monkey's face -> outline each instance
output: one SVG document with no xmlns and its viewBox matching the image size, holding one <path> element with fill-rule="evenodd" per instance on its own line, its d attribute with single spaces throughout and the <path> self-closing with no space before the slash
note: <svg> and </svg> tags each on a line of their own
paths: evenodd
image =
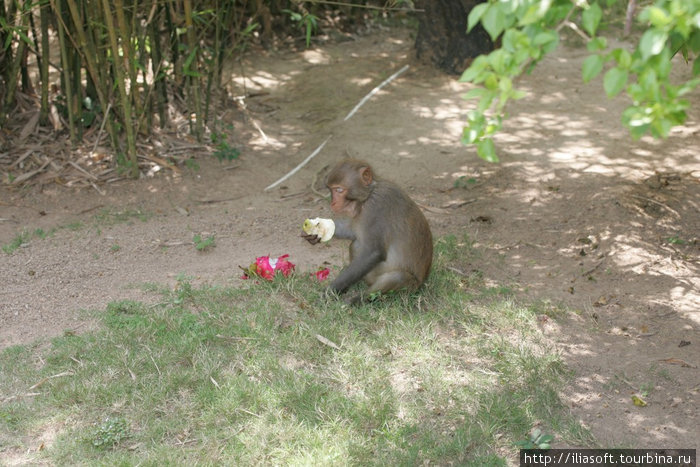
<svg viewBox="0 0 700 467">
<path fill-rule="evenodd" d="M 346 215 L 353 218 L 357 213 L 357 202 L 349 198 L 349 190 L 345 187 L 341 185 L 330 185 L 329 187 L 331 194 L 331 208 L 334 213 L 342 215 Z"/>
<path fill-rule="evenodd" d="M 334 213 L 346 215 L 352 218 L 356 217 L 360 212 L 364 203 L 368 198 L 372 190 L 373 182 L 373 177 L 371 169 L 367 164 L 360 161 L 349 160 L 340 162 L 328 175 L 326 184 L 331 193 L 331 208 Z"/>
</svg>

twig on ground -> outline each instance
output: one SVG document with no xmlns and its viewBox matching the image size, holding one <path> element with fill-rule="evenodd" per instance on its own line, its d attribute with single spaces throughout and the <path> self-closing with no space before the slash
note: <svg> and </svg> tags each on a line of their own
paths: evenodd
<svg viewBox="0 0 700 467">
<path fill-rule="evenodd" d="M 468 277 L 468 274 L 461 270 L 457 268 L 448 266 L 447 269 L 461 276 Z"/>
<path fill-rule="evenodd" d="M 315 187 L 319 174 L 323 171 L 329 166 L 325 165 L 319 170 L 314 174 L 311 185 L 311 189 L 313 193 L 325 199 L 327 197 L 323 193 L 319 192 Z"/>
<path fill-rule="evenodd" d="M 632 197 L 646 201 L 656 204 L 668 210 L 680 218 L 681 217 L 679 213 L 665 204 L 649 198 L 637 195 L 631 194 Z"/>
<path fill-rule="evenodd" d="M 43 379 L 29 388 L 30 391 L 36 389 L 51 379 L 57 378 L 65 376 L 72 376 L 74 373 L 70 371 L 66 371 L 60 373 L 43 378 Z"/>
<path fill-rule="evenodd" d="M 305 165 L 314 157 L 319 153 L 330 139 L 332 135 L 330 135 L 316 148 L 317 149 L 313 152 L 305 159 L 291 171 L 281 178 L 264 189 L 264 191 L 268 191 L 281 183 L 286 180 L 293 175 Z"/>
<path fill-rule="evenodd" d="M 359 109 L 363 105 L 375 94 L 383 87 L 395 79 L 409 69 L 409 65 L 406 65 L 398 71 L 393 74 L 388 78 L 368 93 L 348 114 L 344 119 L 345 122 L 350 119 Z"/>
</svg>

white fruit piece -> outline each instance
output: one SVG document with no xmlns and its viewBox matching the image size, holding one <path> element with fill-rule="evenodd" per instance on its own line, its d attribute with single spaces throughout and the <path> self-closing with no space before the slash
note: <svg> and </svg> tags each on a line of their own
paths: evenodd
<svg viewBox="0 0 700 467">
<path fill-rule="evenodd" d="M 333 237 L 335 230 L 335 225 L 332 219 L 318 218 L 306 219 L 303 224 L 302 228 L 305 233 L 319 235 L 321 242 L 327 242 Z"/>
</svg>

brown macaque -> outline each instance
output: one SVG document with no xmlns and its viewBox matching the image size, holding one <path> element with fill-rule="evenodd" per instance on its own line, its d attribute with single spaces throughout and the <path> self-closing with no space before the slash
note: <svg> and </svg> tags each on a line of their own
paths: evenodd
<svg viewBox="0 0 700 467">
<path fill-rule="evenodd" d="M 334 237 L 351 240 L 350 249 L 350 262 L 328 287 L 336 293 L 344 293 L 351 286 L 363 279 L 368 285 L 368 293 L 385 292 L 402 289 L 414 290 L 420 287 L 428 276 L 432 261 L 433 248 L 432 235 L 428 222 L 419 208 L 402 189 L 392 182 L 377 178 L 369 164 L 363 161 L 352 159 L 345 159 L 337 164 L 328 175 L 326 184 L 331 193 L 331 209 L 335 213 L 346 217 L 341 219 L 334 219 L 336 226 Z M 314 244 L 318 242 L 317 235 L 304 235 L 305 239 Z M 354 304 L 361 299 L 359 295 L 346 300 Z"/>
</svg>

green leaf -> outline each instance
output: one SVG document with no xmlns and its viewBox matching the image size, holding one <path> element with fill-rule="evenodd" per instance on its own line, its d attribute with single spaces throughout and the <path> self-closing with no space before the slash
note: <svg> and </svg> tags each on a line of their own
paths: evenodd
<svg viewBox="0 0 700 467">
<path fill-rule="evenodd" d="M 671 33 L 669 37 L 669 41 L 668 41 L 670 49 L 674 55 L 680 50 L 687 62 L 687 39 L 680 34 L 675 33 Z"/>
<path fill-rule="evenodd" d="M 499 161 L 498 157 L 495 151 L 495 146 L 491 138 L 485 138 L 477 144 L 477 152 L 479 156 L 483 159 L 489 162 L 494 162 L 494 163 Z"/>
<path fill-rule="evenodd" d="M 190 52 L 184 62 L 183 67 L 183 68 L 188 69 L 189 69 L 197 56 L 198 49 L 199 48 L 195 47 Z"/>
<path fill-rule="evenodd" d="M 513 28 L 506 30 L 502 38 L 502 48 L 509 52 L 514 53 L 521 49 L 524 45 L 529 43 L 529 38 L 520 31 Z"/>
<path fill-rule="evenodd" d="M 657 75 L 661 78 L 667 78 L 670 74 L 672 66 L 671 59 L 672 58 L 670 50 L 667 48 L 663 48 L 661 53 L 649 60 L 649 64 L 655 68 Z"/>
<path fill-rule="evenodd" d="M 483 88 L 479 87 L 469 90 L 466 94 L 462 95 L 462 98 L 466 100 L 470 99 L 481 98 L 487 91 Z"/>
<path fill-rule="evenodd" d="M 556 32 L 549 30 L 538 33 L 533 40 L 533 44 L 540 46 L 554 42 L 558 40 L 558 36 Z"/>
<path fill-rule="evenodd" d="M 650 56 L 658 55 L 662 51 L 666 43 L 668 36 L 666 32 L 654 29 L 648 29 L 643 35 L 639 44 L 639 49 L 642 55 L 642 59 L 647 60 Z"/>
<path fill-rule="evenodd" d="M 587 48 L 589 52 L 597 52 L 603 50 L 607 47 L 607 42 L 606 38 L 602 37 L 597 37 L 590 40 L 587 44 Z"/>
<path fill-rule="evenodd" d="M 593 3 L 591 6 L 582 13 L 582 23 L 583 27 L 591 36 L 595 36 L 598 26 L 602 17 L 602 11 L 600 7 L 597 3 Z"/>
<path fill-rule="evenodd" d="M 505 93 L 509 93 L 512 89 L 512 81 L 509 77 L 505 76 L 504 75 L 499 82 L 499 88 L 501 91 Z"/>
<path fill-rule="evenodd" d="M 659 118 L 653 122 L 652 127 L 652 132 L 655 136 L 663 138 L 667 138 L 673 125 L 672 122 L 665 118 Z"/>
<path fill-rule="evenodd" d="M 690 50 L 694 52 L 700 52 L 700 25 L 698 25 L 695 30 L 690 36 L 688 40 L 687 45 Z M 700 13 L 698 13 L 699 18 L 700 17 Z"/>
<path fill-rule="evenodd" d="M 666 26 L 672 22 L 672 19 L 665 10 L 656 6 L 652 6 L 647 9 L 647 20 L 655 27 L 662 28 Z"/>
<path fill-rule="evenodd" d="M 550 11 L 552 0 L 543 0 L 536 2 L 531 2 L 533 3 L 521 17 L 519 21 L 519 26 L 524 26 L 538 22 Z"/>
<path fill-rule="evenodd" d="M 538 58 L 554 50 L 557 46 L 559 42 L 559 37 L 558 33 L 552 30 L 546 30 L 536 34 L 532 41 L 532 42 L 535 47 L 530 50 L 538 50 Z"/>
<path fill-rule="evenodd" d="M 252 23 L 246 27 L 240 34 L 245 37 L 245 36 L 249 36 L 254 30 L 258 28 L 259 24 L 257 23 Z"/>
<path fill-rule="evenodd" d="M 651 98 L 658 101 L 659 86 L 658 78 L 656 72 L 653 68 L 647 68 L 638 75 L 637 81 L 642 88 L 646 94 L 648 98 Z"/>
<path fill-rule="evenodd" d="M 700 84 L 700 78 L 695 78 L 688 81 L 682 85 L 678 88 L 678 96 L 680 96 L 684 95 L 693 90 Z"/>
<path fill-rule="evenodd" d="M 477 141 L 479 136 L 479 132 L 475 129 L 470 127 L 465 127 L 463 130 L 463 135 L 461 140 L 463 144 L 472 144 Z"/>
<path fill-rule="evenodd" d="M 603 83 L 605 91 L 608 97 L 613 97 L 620 93 L 627 83 L 628 77 L 628 71 L 615 67 L 606 72 Z"/>
<path fill-rule="evenodd" d="M 629 69 L 631 65 L 632 61 L 632 57 L 630 53 L 626 50 L 621 48 L 611 51 L 610 55 L 613 59 L 617 61 L 618 67 L 622 69 Z"/>
<path fill-rule="evenodd" d="M 604 61 L 602 57 L 598 55 L 591 55 L 584 60 L 582 68 L 582 77 L 584 82 L 588 82 L 595 77 L 601 72 L 603 67 Z"/>
<path fill-rule="evenodd" d="M 470 32 L 472 29 L 478 22 L 489 5 L 489 3 L 483 3 L 479 4 L 472 8 L 468 16 L 468 23 L 467 32 Z"/>
<path fill-rule="evenodd" d="M 541 19 L 543 15 L 538 5 L 535 4 L 530 6 L 522 17 L 519 21 L 519 25 L 522 26 L 528 25 L 537 22 Z"/>
<path fill-rule="evenodd" d="M 479 140 L 479 138 L 483 136 L 484 130 L 485 119 L 482 112 L 470 111 L 467 116 L 467 125 L 463 129 L 463 134 L 461 140 L 463 144 L 472 144 Z"/>
<path fill-rule="evenodd" d="M 622 122 L 628 127 L 633 138 L 638 139 L 645 134 L 648 128 L 650 119 L 644 116 L 640 108 L 634 106 L 630 106 L 622 113 Z"/>
<path fill-rule="evenodd" d="M 476 77 L 480 75 L 485 69 L 488 65 L 488 58 L 484 55 L 479 55 L 463 73 L 458 82 L 470 82 L 474 81 Z"/>
<path fill-rule="evenodd" d="M 506 25 L 506 18 L 498 3 L 490 3 L 483 15 L 481 21 L 484 28 L 490 36 L 493 41 L 495 41 L 503 31 Z"/>
<path fill-rule="evenodd" d="M 511 61 L 510 59 L 512 54 L 507 51 L 503 49 L 497 49 L 488 56 L 490 64 L 494 72 L 500 75 L 505 74 L 508 65 Z"/>
<path fill-rule="evenodd" d="M 498 89 L 499 83 L 499 81 L 497 75 L 493 73 L 489 73 L 485 80 L 484 79 L 484 84 L 485 88 L 489 90 L 493 90 Z"/>
<path fill-rule="evenodd" d="M 481 113 L 486 112 L 491 105 L 493 101 L 497 95 L 497 91 L 491 91 L 484 89 L 485 92 L 478 104 L 476 110 Z"/>
</svg>

